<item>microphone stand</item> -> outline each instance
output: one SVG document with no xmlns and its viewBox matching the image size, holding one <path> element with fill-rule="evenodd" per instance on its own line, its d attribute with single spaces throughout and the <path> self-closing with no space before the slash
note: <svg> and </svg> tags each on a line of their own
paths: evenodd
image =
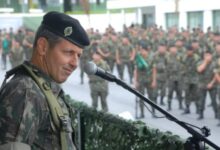
<svg viewBox="0 0 220 150">
<path fill-rule="evenodd" d="M 173 121 L 188 131 L 192 136 L 193 137 L 189 137 L 184 145 L 184 149 L 187 150 L 205 150 L 204 144 L 202 144 L 202 141 L 206 143 L 210 146 L 217 150 L 220 150 L 220 147 L 219 147 L 208 139 L 205 137 L 208 137 L 210 134 L 210 130 L 204 126 L 201 130 L 203 134 L 200 133 L 188 125 L 186 123 L 179 120 L 175 117 L 157 105 L 149 99 L 133 88 L 123 81 L 119 79 L 115 76 L 107 72 L 106 71 L 107 76 L 110 76 L 110 78 L 108 78 L 108 81 L 114 82 L 126 89 L 134 94 L 142 100 L 150 105 L 160 112 L 166 116 L 166 118 L 172 121 Z"/>
</svg>

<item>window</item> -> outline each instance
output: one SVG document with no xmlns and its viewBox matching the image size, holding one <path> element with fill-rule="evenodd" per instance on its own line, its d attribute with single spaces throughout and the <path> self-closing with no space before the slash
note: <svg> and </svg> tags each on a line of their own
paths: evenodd
<svg viewBox="0 0 220 150">
<path fill-rule="evenodd" d="M 175 26 L 175 27 L 179 28 L 179 14 L 177 13 L 166 13 L 166 28 L 168 29 Z"/>
<path fill-rule="evenodd" d="M 202 29 L 203 29 L 203 12 L 201 11 L 197 11 L 199 12 L 188 12 L 187 17 L 188 23 L 187 21 L 189 29 L 198 28 L 198 27 Z"/>
<path fill-rule="evenodd" d="M 213 31 L 216 31 L 220 29 L 219 26 L 220 28 L 220 10 L 217 10 L 213 11 Z"/>
</svg>

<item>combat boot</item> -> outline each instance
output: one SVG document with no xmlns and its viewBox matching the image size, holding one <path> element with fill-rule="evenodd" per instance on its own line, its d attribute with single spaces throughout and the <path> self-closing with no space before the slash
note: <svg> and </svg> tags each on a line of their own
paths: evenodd
<svg viewBox="0 0 220 150">
<path fill-rule="evenodd" d="M 199 118 L 198 116 L 197 120 L 201 120 L 204 119 L 204 115 L 202 110 L 199 114 Z"/>
<path fill-rule="evenodd" d="M 152 118 L 156 118 L 155 112 L 155 108 L 152 108 Z"/>
<path fill-rule="evenodd" d="M 180 101 L 179 104 L 179 109 L 182 110 L 183 108 L 182 101 Z"/>
<path fill-rule="evenodd" d="M 183 113 L 181 114 L 185 115 L 186 114 L 190 114 L 190 112 L 189 105 L 187 105 Z"/>
<path fill-rule="evenodd" d="M 171 101 L 169 100 L 168 102 L 168 106 L 167 111 L 171 111 L 172 107 L 171 109 Z"/>
</svg>

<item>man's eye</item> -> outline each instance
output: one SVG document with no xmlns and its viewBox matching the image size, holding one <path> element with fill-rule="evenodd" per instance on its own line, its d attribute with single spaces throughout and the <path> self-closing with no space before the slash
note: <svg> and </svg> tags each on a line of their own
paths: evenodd
<svg viewBox="0 0 220 150">
<path fill-rule="evenodd" d="M 68 55 L 70 55 L 74 52 L 70 51 L 65 51 L 64 53 Z"/>
</svg>

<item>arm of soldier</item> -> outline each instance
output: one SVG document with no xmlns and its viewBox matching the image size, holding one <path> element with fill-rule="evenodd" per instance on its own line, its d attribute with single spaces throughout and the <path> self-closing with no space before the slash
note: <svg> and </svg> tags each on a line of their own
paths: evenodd
<svg viewBox="0 0 220 150">
<path fill-rule="evenodd" d="M 152 88 L 156 88 L 157 84 L 157 72 L 155 64 L 152 69 L 152 86 L 151 84 Z"/>
<path fill-rule="evenodd" d="M 33 102 L 38 100 L 38 98 L 34 95 L 35 94 L 30 92 L 30 89 L 26 89 L 25 90 L 24 85 L 16 86 L 9 85 L 1 92 L 0 97 L 0 134 L 0 144 L 7 144 L 8 146 L 12 146 L 13 144 L 24 143 L 30 146 L 33 142 L 39 126 L 39 116 L 40 114 L 38 109 L 39 107 Z"/>
<path fill-rule="evenodd" d="M 138 79 L 137 81 L 138 77 L 137 68 L 136 65 L 133 73 L 133 81 L 135 82 L 133 82 L 136 89 L 137 89 L 139 85 L 138 84 Z"/>
<path fill-rule="evenodd" d="M 220 74 L 219 73 L 215 73 L 215 76 L 216 82 L 220 83 Z"/>
<path fill-rule="evenodd" d="M 100 54 L 104 57 L 107 57 L 111 54 L 107 53 L 104 53 L 102 49 L 100 48 L 97 49 Z"/>
<path fill-rule="evenodd" d="M 116 62 L 117 64 L 121 64 L 119 54 L 119 50 L 117 48 L 116 53 Z"/>
<path fill-rule="evenodd" d="M 134 48 L 132 46 L 132 49 L 130 55 L 130 61 L 133 61 L 135 58 L 136 53 Z"/>
<path fill-rule="evenodd" d="M 201 63 L 200 61 L 200 63 L 197 67 L 197 72 L 201 73 L 206 69 L 207 65 L 211 62 L 211 58 L 210 54 L 204 54 L 204 59 L 203 59 Z"/>
<path fill-rule="evenodd" d="M 209 83 L 208 82 L 207 89 L 211 89 L 214 85 L 216 83 L 216 79 L 215 75 L 214 75 L 211 81 Z"/>
</svg>

